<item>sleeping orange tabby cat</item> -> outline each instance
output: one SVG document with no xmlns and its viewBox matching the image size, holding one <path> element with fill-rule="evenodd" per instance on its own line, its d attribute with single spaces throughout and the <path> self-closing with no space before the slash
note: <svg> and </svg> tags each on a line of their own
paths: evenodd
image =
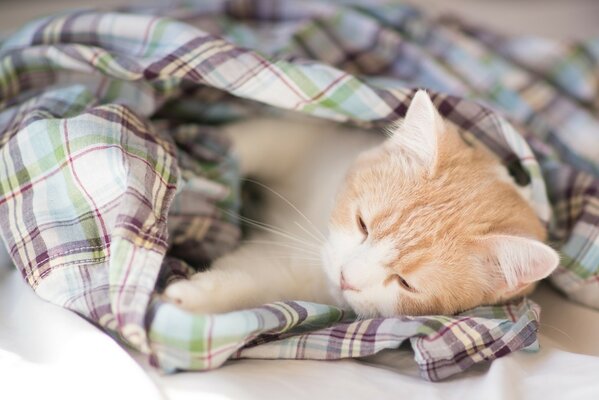
<svg viewBox="0 0 599 400">
<path fill-rule="evenodd" d="M 453 126 L 441 118 L 426 92 L 418 90 L 403 121 L 391 128 L 389 138 L 382 141 L 365 132 L 338 127 L 323 122 L 259 120 L 233 125 L 228 130 L 240 155 L 244 172 L 255 175 L 293 200 L 318 225 L 329 212 L 328 236 L 324 237 L 315 226 L 299 226 L 305 217 L 288 213 L 291 208 L 273 194 L 261 220 L 275 225 L 277 211 L 282 218 L 276 227 L 262 225 L 267 232 L 256 232 L 237 251 L 216 261 L 209 271 L 197 274 L 189 280 L 176 282 L 166 289 L 165 297 L 186 309 L 201 313 L 223 312 L 252 307 L 277 300 L 303 300 L 348 306 L 362 317 L 453 313 L 483 304 L 492 304 L 529 293 L 537 281 L 549 275 L 559 264 L 558 254 L 544 243 L 546 232 L 521 190 L 494 156 L 480 145 L 468 145 L 460 137 Z M 333 196 L 333 190 L 337 191 L 330 212 L 326 205 Z M 351 165 L 349 161 L 356 153 L 358 158 Z M 287 208 L 276 209 L 281 202 Z"/>
</svg>

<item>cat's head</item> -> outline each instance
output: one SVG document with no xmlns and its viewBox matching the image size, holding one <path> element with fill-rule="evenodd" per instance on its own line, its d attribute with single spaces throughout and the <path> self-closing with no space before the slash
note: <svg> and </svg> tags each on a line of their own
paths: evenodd
<svg viewBox="0 0 599 400">
<path fill-rule="evenodd" d="M 383 315 L 453 313 L 483 304 L 491 304 L 525 293 L 532 283 L 549 275 L 558 266 L 559 258 L 555 251 L 543 243 L 546 232 L 530 205 L 519 193 L 514 183 L 496 158 L 479 145 L 466 144 L 451 125 L 439 115 L 427 93 L 418 90 L 403 120 L 392 128 L 390 138 L 383 144 L 360 155 L 348 173 L 336 199 L 329 225 L 329 237 L 323 249 L 323 261 L 329 279 L 345 300 L 358 314 L 365 316 Z"/>
</svg>

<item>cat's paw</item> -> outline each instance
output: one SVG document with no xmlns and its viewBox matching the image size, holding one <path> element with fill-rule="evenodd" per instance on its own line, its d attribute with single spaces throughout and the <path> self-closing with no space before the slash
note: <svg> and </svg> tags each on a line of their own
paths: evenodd
<svg viewBox="0 0 599 400">
<path fill-rule="evenodd" d="M 209 279 L 192 279 L 188 280 L 182 279 L 171 284 L 166 288 L 163 294 L 163 299 L 174 304 L 183 309 L 194 313 L 207 314 L 220 312 L 215 294 L 215 284 Z"/>
</svg>

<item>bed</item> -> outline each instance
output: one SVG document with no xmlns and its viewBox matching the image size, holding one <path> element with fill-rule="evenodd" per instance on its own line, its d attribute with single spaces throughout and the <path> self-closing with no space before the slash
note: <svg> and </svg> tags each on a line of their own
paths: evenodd
<svg viewBox="0 0 599 400">
<path fill-rule="evenodd" d="M 441 383 L 432 383 L 421 380 L 409 350 L 387 351 L 365 359 L 333 361 L 242 360 L 230 362 L 221 368 L 210 372 L 161 375 L 134 352 L 129 352 L 91 324 L 71 313 L 40 300 L 22 280 L 3 253 L 0 264 L 0 367 L 7 383 L 0 390 L 14 398 L 35 398 L 39 396 L 69 398 L 89 397 L 94 398 L 167 398 L 176 400 L 201 396 L 208 399 L 307 398 L 395 398 L 402 395 L 423 398 L 574 398 L 599 398 L 599 312 L 567 301 L 547 284 L 540 287 L 532 298 L 542 306 L 540 337 L 541 349 L 538 353 L 520 352 L 477 367 Z M 535 26 L 519 27 L 522 32 L 528 30 L 558 36 L 573 32 L 579 36 L 578 22 L 598 11 L 591 2 L 576 2 L 568 6 L 569 14 L 559 14 L 566 6 L 551 2 L 545 11 L 547 18 L 536 18 Z M 514 9 L 488 2 L 491 12 L 514 13 Z M 439 11 L 440 5 L 430 2 L 431 9 Z M 559 24 L 551 24 L 551 17 L 561 20 Z M 527 5 L 527 10 L 534 12 L 534 6 Z M 473 9 L 483 9 L 480 4 Z"/>
<path fill-rule="evenodd" d="M 593 399 L 599 397 L 599 342 L 595 333 L 599 331 L 599 312 L 563 300 L 555 290 L 544 284 L 532 297 L 543 307 L 540 341 L 542 347 L 538 353 L 517 353 L 469 371 L 444 382 L 433 383 L 422 380 L 408 350 L 390 351 L 362 360 L 323 361 L 295 360 L 234 360 L 216 371 L 160 375 L 135 353 L 130 353 L 91 324 L 72 313 L 40 300 L 25 283 L 3 253 L 0 274 L 0 370 L 4 378 L 1 392 L 9 398 L 93 398 L 132 398 L 180 400 L 198 398 L 219 400 L 281 398 L 314 399 L 343 398 L 347 399 L 415 397 L 422 399 L 564 399 Z M 44 340 L 34 340 L 41 334 Z"/>
</svg>

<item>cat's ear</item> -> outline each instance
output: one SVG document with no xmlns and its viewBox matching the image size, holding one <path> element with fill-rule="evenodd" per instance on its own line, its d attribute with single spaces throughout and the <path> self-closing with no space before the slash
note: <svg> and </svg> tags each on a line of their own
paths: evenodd
<svg viewBox="0 0 599 400">
<path fill-rule="evenodd" d="M 555 250 L 540 241 L 519 236 L 496 234 L 483 237 L 481 241 L 485 249 L 486 260 L 499 274 L 498 289 L 508 292 L 517 290 L 529 284 L 547 277 L 554 271 L 559 264 L 559 255 Z"/>
<path fill-rule="evenodd" d="M 443 121 L 426 91 L 422 90 L 418 90 L 413 98 L 403 121 L 401 121 L 391 129 L 391 133 L 390 144 L 392 151 L 397 152 L 407 166 L 416 172 L 425 171 L 430 173 L 434 171 L 437 162 L 438 152 L 439 135 L 443 133 Z"/>
</svg>

